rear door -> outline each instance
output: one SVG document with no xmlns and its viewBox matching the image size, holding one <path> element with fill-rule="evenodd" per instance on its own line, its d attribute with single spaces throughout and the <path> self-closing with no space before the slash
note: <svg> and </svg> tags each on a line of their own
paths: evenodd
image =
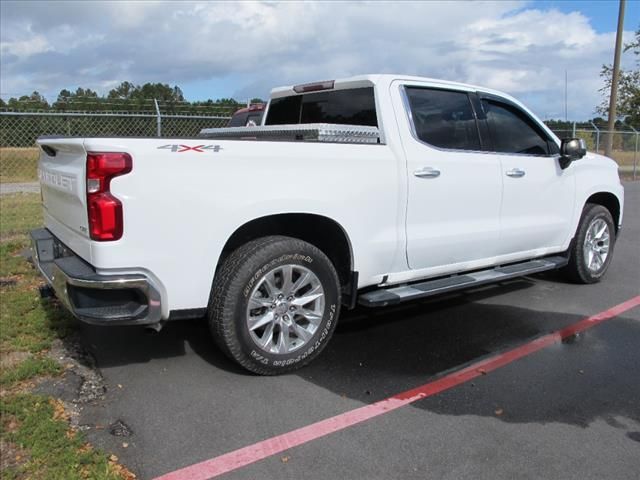
<svg viewBox="0 0 640 480">
<path fill-rule="evenodd" d="M 491 262 L 496 253 L 500 227 L 499 221 L 502 186 L 499 157 L 482 152 L 480 128 L 472 103 L 474 93 L 461 90 L 425 87 L 418 85 L 398 85 L 407 115 L 401 115 L 400 122 L 407 122 L 400 129 L 406 156 L 408 173 L 407 240 L 407 256 L 410 269 L 434 269 L 426 274 L 446 273 L 452 270 L 460 270 Z"/>
<path fill-rule="evenodd" d="M 569 237 L 575 198 L 575 179 L 572 168 L 561 169 L 558 161 L 559 149 L 555 142 L 531 115 L 509 100 L 491 95 L 482 95 L 482 107 L 487 118 L 492 144 L 486 148 L 499 158 L 502 178 L 504 183 L 501 213 L 501 229 L 498 253 L 502 255 L 519 254 L 525 257 L 529 251 L 543 254 L 547 250 L 561 247 Z"/>
</svg>

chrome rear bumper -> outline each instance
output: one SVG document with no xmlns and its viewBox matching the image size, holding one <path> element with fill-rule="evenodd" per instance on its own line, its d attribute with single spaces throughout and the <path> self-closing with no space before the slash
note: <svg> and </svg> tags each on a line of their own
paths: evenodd
<svg viewBox="0 0 640 480">
<path fill-rule="evenodd" d="M 74 316 L 87 323 L 103 325 L 145 325 L 158 323 L 161 319 L 161 296 L 149 278 L 142 274 L 103 275 L 96 273 L 95 269 L 66 247 L 47 229 L 31 230 L 31 245 L 33 261 L 55 293 L 57 297 Z"/>
</svg>

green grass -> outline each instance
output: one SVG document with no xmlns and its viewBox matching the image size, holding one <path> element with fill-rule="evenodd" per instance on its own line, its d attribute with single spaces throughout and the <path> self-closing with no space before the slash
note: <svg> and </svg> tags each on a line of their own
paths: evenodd
<svg viewBox="0 0 640 480">
<path fill-rule="evenodd" d="M 39 155 L 39 149 L 34 147 L 28 148 L 20 148 L 6 147 L 0 149 L 0 183 L 8 183 L 33 182 L 37 180 L 37 166 Z"/>
<path fill-rule="evenodd" d="M 40 194 L 36 193 L 16 193 L 0 195 L 0 239 L 5 239 L 13 235 L 20 235 L 26 237 L 26 233 L 30 230 L 37 227 L 42 224 L 42 210 Z"/>
<path fill-rule="evenodd" d="M 28 356 L 25 360 L 10 368 L 4 369 L 0 372 L 0 386 L 10 385 L 32 378 L 40 376 L 58 374 L 61 370 L 61 366 L 55 361 L 48 357 L 40 355 Z"/>
<path fill-rule="evenodd" d="M 28 245 L 27 232 L 41 224 L 42 220 L 39 194 L 1 195 L 0 226 L 0 347 L 2 362 L 0 366 L 0 407 L 1 421 L 0 438 L 5 449 L 0 455 L 19 454 L 19 459 L 9 462 L 0 475 L 1 479 L 113 479 L 132 478 L 128 472 L 102 454 L 87 446 L 82 434 L 71 429 L 65 416 L 62 404 L 50 398 L 29 393 L 30 385 L 39 378 L 59 375 L 64 368 L 47 353 L 54 339 L 67 336 L 75 324 L 70 315 L 56 302 L 40 300 L 38 288 L 43 282 L 36 270 L 28 263 L 23 254 Z"/>
<path fill-rule="evenodd" d="M 20 394 L 0 400 L 0 410 L 2 414 L 2 429 L 1 438 L 25 451 L 24 462 L 8 468 L 2 472 L 2 479 L 16 479 L 20 478 L 62 480 L 85 479 L 107 480 L 123 478 L 106 456 L 87 446 L 82 435 L 70 432 L 68 423 L 61 411 L 60 404 L 43 396 L 28 394 Z"/>
</svg>

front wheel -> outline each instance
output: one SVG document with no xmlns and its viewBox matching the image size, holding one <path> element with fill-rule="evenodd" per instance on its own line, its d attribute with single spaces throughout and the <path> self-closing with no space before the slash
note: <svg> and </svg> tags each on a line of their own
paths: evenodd
<svg viewBox="0 0 640 480">
<path fill-rule="evenodd" d="M 309 243 L 294 238 L 279 236 L 258 238 L 240 247 L 228 257 L 218 271 L 212 290 L 209 308 L 209 325 L 216 342 L 227 355 L 245 368 L 255 373 L 266 375 L 279 374 L 296 369 L 308 363 L 318 355 L 327 344 L 335 328 L 340 308 L 340 293 L 338 277 L 333 265 L 324 253 Z"/>
<path fill-rule="evenodd" d="M 578 283 L 595 283 L 600 281 L 608 268 L 612 258 L 616 235 L 613 218 L 610 213 L 605 207 L 595 204 L 587 204 L 583 210 L 582 217 L 576 235 L 573 247 L 570 253 L 569 262 L 565 270 L 570 279 Z"/>
</svg>

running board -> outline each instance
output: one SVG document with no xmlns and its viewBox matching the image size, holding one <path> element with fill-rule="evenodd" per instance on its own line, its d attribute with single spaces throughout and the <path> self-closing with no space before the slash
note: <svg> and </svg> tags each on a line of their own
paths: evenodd
<svg viewBox="0 0 640 480">
<path fill-rule="evenodd" d="M 382 288 L 359 295 L 358 304 L 369 307 L 380 307 L 390 305 L 443 293 L 474 287 L 559 268 L 565 266 L 568 262 L 568 258 L 561 256 L 555 256 L 496 267 L 465 274 L 457 275 L 405 285 L 394 287 Z"/>
</svg>

